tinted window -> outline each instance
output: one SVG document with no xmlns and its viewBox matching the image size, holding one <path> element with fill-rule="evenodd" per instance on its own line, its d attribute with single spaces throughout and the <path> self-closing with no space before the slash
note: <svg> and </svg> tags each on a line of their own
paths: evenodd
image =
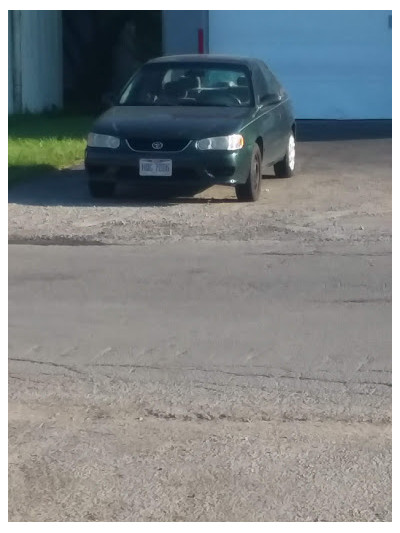
<svg viewBox="0 0 400 533">
<path fill-rule="evenodd" d="M 270 86 L 267 82 L 267 80 L 264 74 L 259 66 L 257 65 L 254 69 L 253 71 L 254 83 L 256 91 L 259 97 L 261 97 L 269 93 L 270 91 Z"/>
<path fill-rule="evenodd" d="M 120 100 L 120 105 L 143 106 L 161 105 L 224 106 L 237 106 L 246 107 L 254 105 L 254 100 L 249 71 L 244 67 L 232 65 L 178 64 L 160 64 L 146 65 L 135 75 L 124 90 Z"/>
<path fill-rule="evenodd" d="M 281 85 L 273 74 L 264 63 L 261 62 L 260 65 L 261 70 L 264 78 L 265 78 L 268 89 L 267 93 L 272 94 L 282 94 L 283 92 Z"/>
</svg>

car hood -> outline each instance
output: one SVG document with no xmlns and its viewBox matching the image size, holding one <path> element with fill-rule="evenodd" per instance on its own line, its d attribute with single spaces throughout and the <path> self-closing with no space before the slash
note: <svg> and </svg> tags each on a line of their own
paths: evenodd
<svg viewBox="0 0 400 533">
<path fill-rule="evenodd" d="M 165 140 L 169 138 L 193 140 L 213 136 L 229 135 L 238 131 L 253 114 L 252 108 L 227 107 L 204 107 L 184 106 L 158 107 L 116 106 L 101 115 L 95 123 L 92 131 L 105 134 L 128 138 L 133 136 Z"/>
</svg>

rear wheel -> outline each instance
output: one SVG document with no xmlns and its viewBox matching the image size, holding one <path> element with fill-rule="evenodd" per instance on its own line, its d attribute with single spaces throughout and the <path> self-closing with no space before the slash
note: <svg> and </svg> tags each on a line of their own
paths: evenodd
<svg viewBox="0 0 400 533">
<path fill-rule="evenodd" d="M 292 132 L 289 137 L 285 157 L 280 161 L 274 165 L 274 169 L 276 177 L 281 178 L 288 178 L 294 175 L 295 165 L 296 147 L 295 138 Z"/>
<path fill-rule="evenodd" d="M 92 197 L 97 198 L 104 198 L 111 197 L 114 193 L 116 184 L 112 182 L 104 182 L 93 180 L 89 180 L 88 187 L 89 187 L 89 191 Z"/>
<path fill-rule="evenodd" d="M 257 201 L 260 195 L 261 185 L 261 168 L 262 164 L 261 153 L 258 145 L 256 144 L 253 150 L 249 174 L 246 183 L 242 184 L 236 186 L 236 191 L 237 199 L 242 202 L 252 202 Z"/>
</svg>

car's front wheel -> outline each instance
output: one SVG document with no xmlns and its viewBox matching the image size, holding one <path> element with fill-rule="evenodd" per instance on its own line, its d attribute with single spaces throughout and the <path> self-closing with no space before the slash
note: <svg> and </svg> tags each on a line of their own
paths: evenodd
<svg viewBox="0 0 400 533">
<path fill-rule="evenodd" d="M 293 133 L 291 133 L 288 140 L 286 153 L 284 158 L 280 161 L 274 165 L 274 169 L 276 177 L 281 178 L 288 178 L 293 176 L 295 170 L 296 150 L 296 145 L 295 138 Z"/>
<path fill-rule="evenodd" d="M 114 193 L 116 184 L 112 182 L 104 182 L 91 179 L 88 184 L 89 190 L 92 197 L 97 198 L 104 198 L 111 197 Z"/>
<path fill-rule="evenodd" d="M 262 161 L 260 149 L 258 145 L 256 144 L 253 150 L 250 168 L 248 178 L 246 183 L 242 184 L 236 186 L 236 191 L 237 199 L 242 202 L 252 202 L 257 201 L 260 195 L 262 174 L 261 173 Z"/>
</svg>

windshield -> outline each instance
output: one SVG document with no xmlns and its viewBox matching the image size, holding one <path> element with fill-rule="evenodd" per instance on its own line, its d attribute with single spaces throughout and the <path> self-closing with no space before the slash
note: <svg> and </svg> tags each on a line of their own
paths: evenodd
<svg viewBox="0 0 400 533">
<path fill-rule="evenodd" d="M 238 66 L 181 64 L 174 65 L 161 63 L 146 65 L 134 76 L 123 91 L 118 105 L 137 106 L 210 106 L 237 107 L 249 107 L 254 105 L 254 99 L 250 79 L 250 73 L 246 68 Z"/>
</svg>

